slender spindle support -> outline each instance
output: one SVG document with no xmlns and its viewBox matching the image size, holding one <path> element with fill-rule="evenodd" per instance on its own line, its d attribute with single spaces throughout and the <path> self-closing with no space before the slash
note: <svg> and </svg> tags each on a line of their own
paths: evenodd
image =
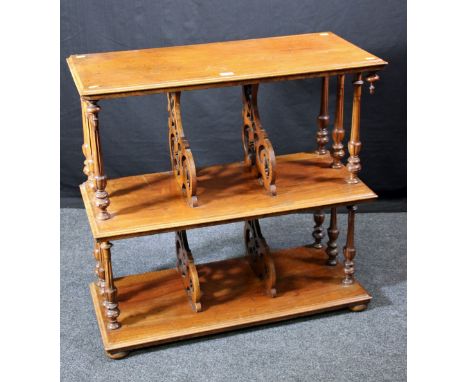
<svg viewBox="0 0 468 382">
<path fill-rule="evenodd" d="M 330 224 L 327 230 L 329 240 L 328 240 L 326 252 L 328 256 L 327 265 L 333 266 L 337 264 L 337 260 L 336 259 L 338 254 L 338 250 L 337 241 L 339 234 L 337 223 L 337 207 L 332 207 L 330 215 Z"/>
<path fill-rule="evenodd" d="M 313 232 L 312 236 L 313 236 L 315 241 L 313 245 L 314 248 L 319 249 L 323 248 L 322 239 L 324 238 L 324 234 L 323 223 L 324 223 L 325 217 L 323 210 L 319 210 L 314 213 L 314 221 L 315 223 Z"/>
<path fill-rule="evenodd" d="M 106 191 L 107 178 L 104 173 L 103 168 L 102 152 L 100 143 L 99 124 L 98 114 L 101 108 L 97 105 L 97 101 L 87 101 L 87 117 L 89 125 L 90 143 L 93 160 L 94 179 L 95 187 L 95 203 L 99 210 L 97 217 L 98 220 L 106 220 L 111 217 L 107 209 L 110 203 L 109 197 Z"/>
<path fill-rule="evenodd" d="M 92 153 L 90 139 L 89 125 L 87 115 L 87 106 L 86 102 L 82 100 L 81 103 L 82 113 L 83 135 L 83 140 L 82 151 L 85 157 L 84 163 L 83 172 L 87 177 L 86 186 L 90 188 L 91 190 L 95 191 L 94 175 L 93 166 Z"/>
<path fill-rule="evenodd" d="M 328 132 L 327 128 L 329 123 L 329 77 L 322 77 L 321 100 L 320 114 L 317 118 L 318 126 L 318 130 L 316 135 L 317 147 L 316 153 L 320 155 L 325 155 L 327 152 L 326 146 L 329 140 L 328 137 Z"/>
<path fill-rule="evenodd" d="M 332 149 L 332 155 L 333 159 L 332 168 L 338 169 L 343 167 L 342 160 L 345 155 L 344 147 L 342 143 L 345 135 L 345 130 L 343 129 L 344 109 L 344 93 L 345 75 L 338 75 L 337 80 L 336 107 L 335 114 L 335 118 L 334 129 L 332 133 L 333 142 Z"/>
<path fill-rule="evenodd" d="M 355 213 L 358 206 L 352 205 L 347 207 L 348 211 L 348 220 L 347 235 L 346 244 L 343 250 L 345 260 L 344 265 L 344 269 L 345 277 L 343 280 L 343 285 L 350 285 L 354 283 L 354 274 L 355 270 L 354 265 L 354 259 L 356 252 L 354 242 L 354 233 Z"/>
<path fill-rule="evenodd" d="M 361 73 L 358 73 L 353 83 L 354 87 L 351 132 L 350 139 L 348 143 L 349 156 L 348 161 L 347 168 L 349 172 L 349 176 L 346 181 L 351 184 L 358 183 L 357 173 L 361 170 L 360 158 L 358 156 L 361 149 L 360 134 L 360 113 L 361 95 L 363 82 Z"/>
<path fill-rule="evenodd" d="M 102 255 L 102 259 L 104 264 L 105 280 L 105 300 L 103 304 L 105 308 L 107 321 L 107 328 L 110 330 L 114 330 L 119 328 L 120 324 L 117 320 L 120 313 L 118 308 L 117 295 L 117 290 L 114 284 L 111 260 L 111 254 L 110 249 L 113 245 L 109 242 L 102 242 L 100 245 Z"/>
<path fill-rule="evenodd" d="M 94 256 L 96 261 L 95 272 L 97 280 L 96 281 L 96 285 L 98 289 L 100 294 L 103 295 L 105 292 L 105 271 L 103 265 L 102 257 L 102 253 L 100 248 L 100 244 L 96 242 L 95 245 L 94 252 Z"/>
</svg>

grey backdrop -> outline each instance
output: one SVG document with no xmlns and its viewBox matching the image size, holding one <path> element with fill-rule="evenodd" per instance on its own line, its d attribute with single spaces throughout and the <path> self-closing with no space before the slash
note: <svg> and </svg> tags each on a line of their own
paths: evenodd
<svg viewBox="0 0 468 382">
<path fill-rule="evenodd" d="M 362 170 L 360 177 L 383 198 L 404 198 L 406 194 L 406 2 L 402 0 L 318 1 L 243 1 L 183 1 L 61 0 L 61 197 L 70 203 L 70 197 L 79 197 L 78 186 L 84 179 L 82 172 L 82 130 L 79 98 L 64 58 L 72 54 L 148 48 L 324 31 L 332 31 L 389 62 L 389 66 L 383 71 L 374 97 L 363 91 L 362 122 Z M 109 177 L 168 170 L 170 166 L 168 155 L 166 102 L 164 94 L 102 101 L 101 123 L 105 170 Z M 229 88 L 187 92 L 182 95 L 182 115 L 186 134 L 193 150 L 197 167 L 241 160 L 242 152 L 240 136 L 241 116 L 240 88 Z M 319 110 L 320 79 L 260 85 L 259 98 L 260 113 L 277 155 L 315 149 L 316 118 Z M 346 98 L 345 121 L 348 135 L 351 112 L 351 85 L 348 77 L 345 90 Z M 335 79 L 331 83 L 331 114 L 333 122 Z"/>
</svg>

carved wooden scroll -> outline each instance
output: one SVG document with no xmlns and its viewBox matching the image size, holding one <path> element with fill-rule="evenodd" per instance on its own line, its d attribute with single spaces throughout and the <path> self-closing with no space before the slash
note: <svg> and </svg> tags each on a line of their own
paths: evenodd
<svg viewBox="0 0 468 382">
<path fill-rule="evenodd" d="M 269 248 L 262 234 L 258 219 L 250 220 L 245 222 L 244 231 L 244 237 L 246 249 L 246 255 L 249 261 L 250 266 L 257 277 L 264 281 L 266 287 L 266 291 L 269 296 L 274 297 L 276 296 L 276 290 L 275 286 L 276 282 L 276 273 L 274 263 L 271 257 Z"/>
<path fill-rule="evenodd" d="M 242 86 L 243 94 L 243 121 L 242 138 L 244 153 L 244 162 L 247 167 L 254 171 L 255 175 L 266 190 L 274 196 L 276 195 L 276 161 L 274 151 L 266 132 L 262 127 L 258 110 L 257 102 L 258 84 L 246 85 Z"/>
<path fill-rule="evenodd" d="M 168 103 L 168 110 L 169 116 L 168 120 L 169 134 L 169 144 L 172 168 L 178 184 L 186 197 L 188 205 L 195 208 L 198 204 L 198 200 L 196 195 L 197 187 L 196 168 L 192 153 L 190 149 L 188 141 L 185 137 L 182 125 L 180 107 L 180 92 L 167 93 Z"/>
<path fill-rule="evenodd" d="M 192 307 L 195 312 L 200 312 L 202 308 L 201 305 L 201 292 L 198 274 L 188 243 L 186 232 L 187 231 L 184 230 L 175 232 L 176 251 L 177 259 L 177 269 L 182 277 L 184 287 Z"/>
</svg>

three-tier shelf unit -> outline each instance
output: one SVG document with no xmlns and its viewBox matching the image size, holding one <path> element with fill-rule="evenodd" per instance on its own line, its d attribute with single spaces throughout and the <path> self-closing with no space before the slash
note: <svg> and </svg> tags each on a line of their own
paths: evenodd
<svg viewBox="0 0 468 382">
<path fill-rule="evenodd" d="M 110 358 L 122 358 L 134 349 L 342 308 L 358 311 L 365 309 L 372 296 L 354 279 L 354 221 L 357 204 L 373 200 L 378 196 L 356 176 L 360 170 L 360 109 L 362 86 L 367 83 L 372 94 L 377 74 L 388 63 L 330 32 L 141 50 L 72 55 L 67 61 L 81 99 L 84 141 L 82 148 L 85 158 L 83 170 L 87 178 L 80 188 L 93 236 L 96 280 L 90 288 L 105 351 Z M 165 92 L 168 104 L 168 137 L 172 171 L 109 179 L 105 175 L 99 130 L 113 128 L 99 125 L 100 100 L 145 95 Z M 182 126 L 181 95 L 184 91 L 228 86 L 240 86 L 239 111 L 240 136 L 245 156 L 235 163 L 198 168 Z M 257 103 L 259 83 L 299 79 L 321 78 L 321 99 L 317 123 L 316 146 L 307 152 L 275 156 L 273 145 L 261 123 Z M 111 260 L 111 241 L 175 231 L 175 268 L 114 278 Z M 187 231 L 193 228 L 244 221 L 245 257 L 196 265 L 189 246 Z M 309 210 L 314 216 L 313 241 L 309 246 L 271 251 L 261 231 L 259 218 Z M 338 206 L 347 206 L 348 220 L 343 261 L 339 261 L 337 211 Z M 352 80 L 353 107 L 349 132 L 344 125 L 344 100 L 346 76 Z M 334 126 L 329 135 L 329 80 L 333 76 L 337 77 Z M 330 227 L 323 228 L 326 209 L 330 211 Z M 343 143 L 347 135 L 347 148 Z"/>
</svg>

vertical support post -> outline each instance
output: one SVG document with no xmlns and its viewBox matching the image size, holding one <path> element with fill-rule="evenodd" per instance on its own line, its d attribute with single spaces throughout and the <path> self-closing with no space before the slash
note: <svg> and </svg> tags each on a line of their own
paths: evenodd
<svg viewBox="0 0 468 382">
<path fill-rule="evenodd" d="M 105 280 L 105 300 L 103 304 L 106 310 L 107 326 L 108 330 L 114 330 L 119 328 L 120 324 L 117 320 L 120 313 L 118 308 L 117 295 L 117 290 L 114 285 L 113 274 L 112 269 L 110 248 L 113 246 L 110 242 L 103 242 L 100 244 L 100 248 L 102 255 L 102 259 L 104 264 Z"/>
<path fill-rule="evenodd" d="M 322 226 L 324 222 L 325 218 L 325 216 L 323 212 L 323 210 L 317 210 L 314 214 L 314 220 L 315 224 L 314 229 L 312 235 L 314 237 L 315 241 L 313 245 L 314 248 L 319 249 L 323 248 L 323 247 L 322 243 L 321 243 L 324 236 L 324 230 Z"/>
<path fill-rule="evenodd" d="M 341 74 L 337 78 L 336 108 L 335 112 L 335 116 L 334 129 L 332 133 L 333 142 L 332 149 L 332 155 L 333 159 L 332 168 L 337 169 L 344 167 L 341 161 L 343 159 L 345 154 L 344 147 L 342 143 L 345 135 L 345 130 L 343 129 L 344 109 L 344 93 L 345 75 Z"/>
<path fill-rule="evenodd" d="M 110 203 L 108 195 L 106 191 L 107 178 L 104 173 L 103 168 L 103 162 L 101 152 L 100 136 L 99 131 L 99 123 L 98 114 L 101 108 L 97 105 L 97 101 L 86 101 L 87 105 L 86 113 L 88 118 L 90 139 L 91 148 L 93 159 L 94 180 L 95 186 L 95 203 L 99 210 L 97 217 L 98 220 L 106 220 L 111 217 L 107 210 Z"/>
<path fill-rule="evenodd" d="M 105 278 L 105 271 L 103 266 L 102 255 L 100 247 L 100 245 L 97 241 L 95 244 L 94 253 L 95 261 L 96 259 L 95 274 L 97 279 L 96 281 L 96 285 L 100 294 L 103 295 L 105 292 L 105 285 L 106 287 Z"/>
<path fill-rule="evenodd" d="M 329 114 L 328 116 L 329 108 L 329 77 L 322 77 L 321 100 L 320 114 L 317 118 L 318 126 L 318 130 L 316 135 L 317 147 L 316 153 L 320 155 L 324 155 L 327 153 L 326 146 L 328 142 L 328 133 L 327 129 L 329 122 Z"/>
<path fill-rule="evenodd" d="M 344 269 L 345 277 L 343 280 L 343 285 L 350 285 L 354 283 L 354 274 L 355 270 L 354 265 L 354 259 L 356 252 L 354 244 L 354 233 L 355 213 L 357 209 L 357 205 L 351 205 L 347 206 L 348 212 L 348 220 L 347 235 L 346 244 L 343 250 L 345 260 L 344 265 Z"/>
<path fill-rule="evenodd" d="M 337 223 L 337 207 L 332 207 L 330 214 L 330 225 L 327 231 L 329 240 L 328 240 L 326 252 L 328 256 L 327 265 L 333 266 L 337 264 L 337 260 L 336 260 L 338 253 L 337 241 L 339 234 Z"/>
<path fill-rule="evenodd" d="M 357 173 L 361 170 L 361 166 L 359 156 L 358 156 L 361 149 L 360 134 L 360 114 L 361 94 L 363 82 L 362 79 L 362 73 L 358 73 L 353 83 L 354 87 L 351 133 L 349 142 L 348 143 L 349 156 L 348 161 L 347 168 L 349 172 L 349 176 L 346 182 L 352 184 L 358 183 Z"/>
<path fill-rule="evenodd" d="M 89 126 L 88 122 L 87 111 L 87 106 L 85 101 L 81 100 L 82 117 L 83 133 L 83 140 L 82 151 L 85 157 L 83 172 L 87 177 L 86 185 L 93 191 L 95 190 L 94 179 L 92 155 L 90 140 Z"/>
</svg>

